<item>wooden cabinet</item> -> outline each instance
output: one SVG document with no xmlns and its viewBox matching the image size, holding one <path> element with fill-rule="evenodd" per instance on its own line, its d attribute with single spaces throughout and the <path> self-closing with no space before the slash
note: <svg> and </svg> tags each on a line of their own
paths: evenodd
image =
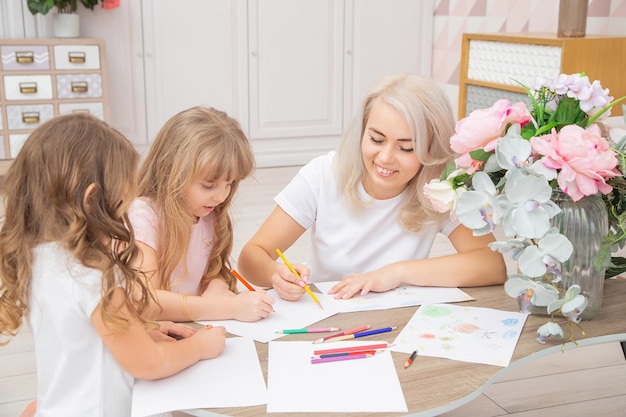
<svg viewBox="0 0 626 417">
<path fill-rule="evenodd" d="M 341 135 L 366 89 L 379 77 L 390 72 L 407 71 L 427 75 L 430 70 L 430 27 L 422 23 L 422 17 L 432 20 L 432 10 L 427 10 L 427 3 L 408 0 L 258 0 L 215 2 L 200 0 L 145 0 L 129 3 L 130 7 L 141 7 L 144 82 L 135 85 L 145 85 L 147 136 L 151 142 L 162 124 L 175 113 L 191 106 L 203 104 L 220 108 L 238 120 L 252 143 L 258 166 L 302 165 L 315 156 L 335 148 Z"/>
<path fill-rule="evenodd" d="M 31 131 L 46 121 L 57 115 L 75 112 L 88 112 L 103 120 L 108 120 L 108 112 L 104 63 L 104 43 L 99 39 L 10 39 L 0 41 L 0 53 L 2 60 L 0 70 L 0 175 L 4 174 L 19 151 Z"/>
<path fill-rule="evenodd" d="M 531 88 L 535 85 L 537 76 L 545 79 L 556 78 L 562 73 L 570 73 L 585 72 L 589 77 L 590 81 L 599 80 L 604 88 L 608 88 L 614 99 L 626 95 L 626 37 L 590 36 L 579 38 L 558 38 L 555 34 L 519 33 L 467 34 L 463 34 L 459 94 L 459 119 L 465 116 L 475 109 L 489 107 L 498 99 L 507 98 L 513 101 L 530 102 L 524 91 L 515 81 L 519 81 Z M 612 110 L 612 116 L 622 115 L 621 106 L 615 106 Z"/>
</svg>

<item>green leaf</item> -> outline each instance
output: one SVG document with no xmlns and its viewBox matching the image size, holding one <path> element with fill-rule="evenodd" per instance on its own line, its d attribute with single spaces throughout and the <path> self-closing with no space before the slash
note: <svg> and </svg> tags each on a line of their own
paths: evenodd
<svg viewBox="0 0 626 417">
<path fill-rule="evenodd" d="M 626 95 L 610 103 L 588 120 L 586 128 L 587 127 L 588 127 L 594 123 L 599 117 L 615 105 L 622 101 L 626 99 Z"/>
<path fill-rule="evenodd" d="M 483 162 L 487 161 L 492 154 L 494 154 L 494 151 L 488 152 L 487 152 L 482 149 L 479 149 L 472 151 L 469 153 L 472 158 L 473 159 L 477 161 L 481 161 Z"/>
<path fill-rule="evenodd" d="M 610 278 L 618 275 L 622 273 L 626 272 L 626 258 L 622 257 L 612 257 L 612 265 L 606 270 L 605 274 L 605 278 Z"/>
</svg>

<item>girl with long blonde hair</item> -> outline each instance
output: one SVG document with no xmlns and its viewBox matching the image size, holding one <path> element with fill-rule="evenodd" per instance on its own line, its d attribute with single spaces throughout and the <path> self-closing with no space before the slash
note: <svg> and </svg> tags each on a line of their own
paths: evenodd
<svg viewBox="0 0 626 417">
<path fill-rule="evenodd" d="M 275 199 L 277 206 L 242 250 L 238 262 L 241 271 L 256 285 L 273 286 L 281 298 L 291 300 L 298 299 L 304 293 L 303 282 L 340 281 L 329 291 L 337 298 L 349 298 L 357 294 L 386 291 L 404 284 L 424 286 L 477 286 L 503 283 L 506 277 L 506 268 L 501 255 L 488 249 L 487 244 L 495 239 L 493 235 L 474 236 L 471 230 L 434 210 L 423 192 L 424 185 L 441 175 L 445 167 L 455 156 L 449 144 L 455 123 L 450 104 L 444 93 L 433 81 L 413 74 L 403 73 L 388 75 L 375 83 L 367 93 L 352 123 L 344 134 L 338 150 L 315 158 L 301 169 L 297 175 Z M 276 261 L 275 247 L 286 251 L 307 229 L 311 229 L 312 250 L 306 263 L 294 265 L 301 278 L 294 274 L 283 264 Z M 458 253 L 434 258 L 429 257 L 430 250 L 438 233 L 448 238 Z"/>
<path fill-rule="evenodd" d="M 272 311 L 273 298 L 263 291 L 238 293 L 236 279 L 231 272 L 230 257 L 233 244 L 233 227 L 229 211 L 240 181 L 252 174 L 255 165 L 254 158 L 249 142 L 236 120 L 213 108 L 200 106 L 185 110 L 171 117 L 159 131 L 140 170 L 139 198 L 131 206 L 130 217 L 142 255 L 139 265 L 146 274 L 163 309 L 160 315 L 161 319 L 178 321 L 234 319 L 242 321 L 254 321 L 267 317 Z"/>
<path fill-rule="evenodd" d="M 221 327 L 197 330 L 181 341 L 166 340 L 150 330 L 157 324 L 151 322 L 154 300 L 140 273 L 133 266 L 139 256 L 132 229 L 128 227 L 127 208 L 135 196 L 138 154 L 129 141 L 101 120 L 87 114 L 77 113 L 54 118 L 40 126 L 31 133 L 6 174 L 3 186 L 5 213 L 0 235 L 0 336 L 14 336 L 27 316 L 33 334 L 37 367 L 37 415 L 82 416 L 93 415 L 130 416 L 133 378 L 155 379 L 169 376 L 201 360 L 218 356 L 225 347 L 225 329 Z"/>
</svg>

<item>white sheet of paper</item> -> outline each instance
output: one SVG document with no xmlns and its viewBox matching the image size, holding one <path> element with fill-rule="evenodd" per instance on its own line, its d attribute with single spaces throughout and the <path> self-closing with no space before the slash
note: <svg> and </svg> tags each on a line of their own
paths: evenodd
<svg viewBox="0 0 626 417">
<path fill-rule="evenodd" d="M 355 296 L 347 300 L 337 299 L 327 293 L 338 281 L 314 283 L 315 285 L 322 294 L 318 297 L 325 307 L 327 306 L 341 312 L 348 312 L 387 309 L 433 303 L 459 302 L 473 300 L 473 298 L 463 291 L 457 288 L 402 286 L 383 293 L 377 293 L 371 292 L 364 296 Z"/>
<path fill-rule="evenodd" d="M 135 380 L 132 402 L 132 417 L 141 417 L 170 411 L 197 408 L 211 408 L 253 406 L 267 403 L 267 392 L 254 341 L 240 337 L 227 339 L 224 352 L 215 359 L 200 361 L 194 365 L 170 377 L 157 380 Z M 237 377 L 245 374 L 245 378 Z"/>
<path fill-rule="evenodd" d="M 311 358 L 314 350 L 350 346 L 359 346 L 372 344 L 377 342 L 337 342 L 320 345 L 309 342 L 289 341 L 274 341 L 269 343 L 268 362 L 268 397 L 267 412 L 329 412 L 336 413 L 359 412 L 404 412 L 408 411 L 391 355 L 388 349 L 369 358 L 317 364 L 311 364 Z"/>
<path fill-rule="evenodd" d="M 224 326 L 228 332 L 241 336 L 251 338 L 260 342 L 265 343 L 285 335 L 276 332 L 281 330 L 303 328 L 338 313 L 331 306 L 327 306 L 320 300 L 324 308 L 322 309 L 305 293 L 298 301 L 287 301 L 282 299 L 276 294 L 275 290 L 268 290 L 267 293 L 273 296 L 275 300 L 274 307 L 275 311 L 266 318 L 255 322 L 241 322 L 236 320 L 204 321 L 198 321 L 198 323 Z"/>
<path fill-rule="evenodd" d="M 527 318 L 527 314 L 486 308 L 446 304 L 421 305 L 395 339 L 392 350 L 409 354 L 417 349 L 419 356 L 428 356 L 446 358 L 460 361 L 493 365 L 505 367 L 509 364 L 514 350 Z"/>
</svg>

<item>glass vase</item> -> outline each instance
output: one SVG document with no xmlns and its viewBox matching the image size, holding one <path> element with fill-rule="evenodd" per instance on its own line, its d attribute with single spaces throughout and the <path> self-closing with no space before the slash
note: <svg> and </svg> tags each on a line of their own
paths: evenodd
<svg viewBox="0 0 626 417">
<path fill-rule="evenodd" d="M 561 265 L 562 279 L 557 285 L 562 289 L 563 293 L 572 285 L 577 284 L 581 287 L 581 294 L 587 298 L 588 304 L 580 317 L 588 320 L 596 316 L 602 303 L 605 273 L 605 268 L 597 272 L 594 267 L 594 260 L 608 231 L 608 218 L 605 204 L 600 194 L 585 197 L 575 202 L 566 194 L 559 190 L 553 190 L 552 200 L 560 207 L 561 212 L 551 220 L 551 224 L 567 237 L 573 246 L 573 252 L 570 258 Z"/>
</svg>

